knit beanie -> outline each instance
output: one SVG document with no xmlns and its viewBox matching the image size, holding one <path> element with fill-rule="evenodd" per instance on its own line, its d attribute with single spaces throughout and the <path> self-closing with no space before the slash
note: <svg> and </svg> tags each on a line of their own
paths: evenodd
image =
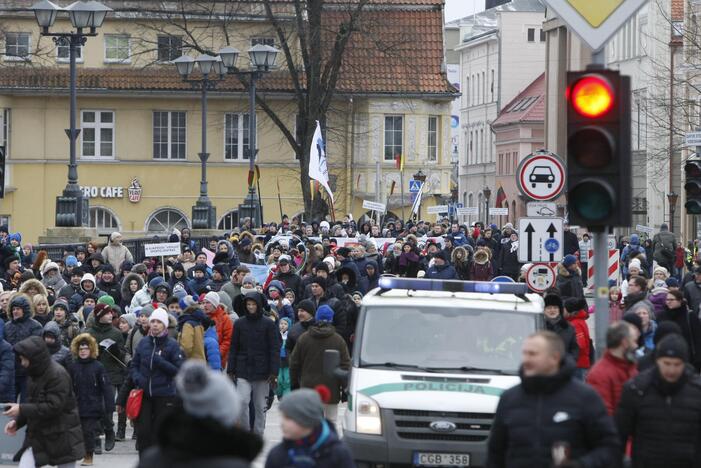
<svg viewBox="0 0 701 468">
<path fill-rule="evenodd" d="M 679 288 L 679 281 L 677 278 L 673 277 L 668 277 L 665 282 L 667 287 L 674 287 Z"/>
<path fill-rule="evenodd" d="M 111 307 L 115 306 L 115 302 L 113 297 L 109 295 L 103 295 L 98 299 L 97 304 L 105 304 Z"/>
<path fill-rule="evenodd" d="M 209 302 L 211 304 L 216 308 L 219 306 L 220 302 L 220 298 L 218 293 L 214 291 L 210 291 L 205 295 L 204 300 L 205 301 Z"/>
<path fill-rule="evenodd" d="M 257 283 L 255 279 L 252 275 L 248 274 L 246 276 L 245 274 L 243 281 L 242 280 L 242 285 L 245 284 L 251 284 L 255 286 Z"/>
<path fill-rule="evenodd" d="M 154 310 L 158 307 L 153 305 L 155 304 L 150 303 L 148 304 L 147 304 L 139 311 L 138 315 L 145 315 L 148 317 L 150 317 L 154 311 Z"/>
<path fill-rule="evenodd" d="M 197 305 L 199 301 L 198 300 L 197 296 L 193 296 L 187 295 L 185 296 L 179 300 L 179 304 L 180 308 L 184 311 L 186 309 L 190 306 L 195 305 Z"/>
<path fill-rule="evenodd" d="M 108 304 L 101 303 L 96 305 L 94 309 L 94 313 L 95 319 L 99 321 L 103 316 L 109 313 L 113 312 L 111 308 Z"/>
<path fill-rule="evenodd" d="M 70 255 L 66 257 L 65 261 L 65 265 L 68 267 L 73 267 L 78 265 L 78 262 L 76 257 L 72 255 Z"/>
<path fill-rule="evenodd" d="M 309 299 L 304 299 L 297 304 L 297 309 L 301 309 L 307 312 L 311 315 L 314 316 L 316 312 L 316 307 L 313 301 Z"/>
<path fill-rule="evenodd" d="M 61 298 L 57 298 L 59 299 L 56 299 L 52 307 L 52 313 L 56 308 L 60 308 L 65 309 L 63 310 L 67 312 L 69 311 L 69 307 L 68 302 Z"/>
<path fill-rule="evenodd" d="M 172 294 L 180 300 L 181 299 L 187 296 L 187 292 L 185 288 L 180 284 L 178 282 L 173 288 Z"/>
<path fill-rule="evenodd" d="M 563 266 L 568 267 L 572 265 L 576 264 L 577 260 L 575 256 L 571 254 L 565 256 L 562 262 Z"/>
<path fill-rule="evenodd" d="M 688 362 L 689 358 L 689 353 L 687 344 L 683 337 L 677 334 L 671 334 L 660 341 L 655 350 L 655 358 L 657 359 L 665 357 L 678 358 L 683 360 L 684 362 Z"/>
<path fill-rule="evenodd" d="M 123 320 L 128 323 L 129 327 L 132 328 L 135 326 L 137 318 L 135 314 L 127 313 L 129 314 L 124 314 L 120 316 L 120 320 L 124 319 Z"/>
<path fill-rule="evenodd" d="M 161 276 L 157 276 L 155 277 L 149 281 L 148 287 L 155 290 L 158 286 L 165 282 L 164 281 L 164 280 Z"/>
<path fill-rule="evenodd" d="M 280 410 L 285 416 L 294 421 L 301 426 L 307 428 L 313 428 L 318 426 L 324 420 L 323 405 L 320 395 L 316 391 L 306 388 L 293 391 L 284 397 L 280 403 Z"/>
<path fill-rule="evenodd" d="M 639 270 L 641 270 L 641 263 L 639 259 L 635 258 L 631 260 L 630 261 L 628 267 L 629 271 L 632 268 L 636 268 Z"/>
<path fill-rule="evenodd" d="M 157 320 L 164 324 L 164 328 L 168 328 L 169 324 L 169 319 L 168 314 L 165 310 L 161 308 L 158 308 L 153 311 L 149 318 L 149 321 Z"/>
<path fill-rule="evenodd" d="M 334 316 L 334 311 L 329 305 L 323 304 L 318 308 L 316 312 L 315 317 L 316 322 L 333 322 Z"/>
<path fill-rule="evenodd" d="M 318 284 L 322 289 L 326 290 L 327 288 L 327 282 L 325 278 L 318 276 L 316 276 L 312 279 L 310 284 Z"/>
<path fill-rule="evenodd" d="M 666 320 L 658 323 L 658 325 L 655 331 L 653 339 L 653 343 L 657 346 L 662 339 L 669 335 L 674 334 L 682 335 L 682 331 L 680 327 L 677 323 L 670 321 Z"/>
<path fill-rule="evenodd" d="M 558 307 L 561 314 L 562 314 L 563 310 L 563 304 L 562 300 L 560 296 L 556 294 L 547 294 L 544 298 L 544 305 L 545 307 L 550 306 L 556 306 Z"/>
</svg>

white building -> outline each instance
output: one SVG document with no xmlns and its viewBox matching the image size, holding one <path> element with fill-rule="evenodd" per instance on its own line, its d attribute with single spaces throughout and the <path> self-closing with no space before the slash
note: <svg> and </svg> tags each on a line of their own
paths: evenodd
<svg viewBox="0 0 701 468">
<path fill-rule="evenodd" d="M 456 21 L 460 28 L 461 43 L 454 49 L 460 53 L 461 93 L 460 106 L 459 183 L 459 200 L 467 206 L 479 206 L 480 214 L 476 219 L 483 219 L 482 213 L 485 207 L 482 190 L 488 188 L 495 194 L 496 155 L 494 137 L 490 127 L 504 105 L 508 103 L 545 70 L 545 35 L 542 29 L 545 9 L 539 0 L 514 0 L 514 1 Z M 517 155 L 521 158 L 527 155 Z"/>
</svg>

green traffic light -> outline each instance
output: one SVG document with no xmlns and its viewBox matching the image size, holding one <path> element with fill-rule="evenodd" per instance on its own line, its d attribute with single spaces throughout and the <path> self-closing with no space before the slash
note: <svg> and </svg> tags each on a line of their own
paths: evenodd
<svg viewBox="0 0 701 468">
<path fill-rule="evenodd" d="M 701 202 L 697 200 L 690 200 L 685 203 L 685 207 L 688 215 L 689 214 L 696 215 L 701 214 Z"/>
<path fill-rule="evenodd" d="M 569 203 L 576 211 L 583 220 L 593 223 L 604 221 L 611 215 L 614 205 L 614 201 L 610 190 L 606 188 L 599 183 L 592 181 L 588 181 L 580 184 L 569 191 Z"/>
</svg>

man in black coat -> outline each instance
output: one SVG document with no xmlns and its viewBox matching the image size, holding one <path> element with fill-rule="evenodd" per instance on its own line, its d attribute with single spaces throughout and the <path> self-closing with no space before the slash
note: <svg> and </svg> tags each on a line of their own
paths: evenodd
<svg viewBox="0 0 701 468">
<path fill-rule="evenodd" d="M 315 319 L 316 308 L 313 302 L 308 299 L 306 299 L 299 302 L 297 306 L 297 320 L 289 330 L 285 344 L 288 356 L 291 356 L 297 341 L 301 336 L 305 332 L 315 323 L 314 317 Z"/>
<path fill-rule="evenodd" d="M 498 405 L 488 444 L 487 468 L 552 467 L 552 448 L 557 443 L 566 443 L 569 447 L 569 464 L 560 466 L 595 468 L 617 467 L 620 462 L 620 444 L 612 419 L 607 413 L 601 398 L 591 387 L 573 378 L 575 367 L 573 361 L 566 356 L 562 340 L 553 332 L 541 331 L 526 339 L 523 346 L 523 363 L 520 371 L 521 383 L 504 392 Z"/>
<path fill-rule="evenodd" d="M 227 370 L 229 375 L 236 384 L 238 393 L 241 398 L 244 409 L 240 418 L 241 427 L 247 428 L 249 424 L 249 405 L 252 396 L 255 410 L 255 424 L 251 430 L 262 437 L 265 427 L 265 412 L 267 408 L 266 398 L 269 392 L 270 386 L 276 384 L 280 363 L 280 337 L 275 322 L 263 316 L 264 302 L 262 294 L 255 292 L 250 292 L 245 295 L 244 303 L 248 314 L 235 321 Z"/>
<path fill-rule="evenodd" d="M 671 334 L 661 340 L 655 351 L 655 367 L 643 372 L 627 383 L 624 387 L 615 418 L 621 440 L 625 444 L 629 437 L 633 439 L 632 452 L 633 467 L 657 468 L 678 467 L 701 467 L 701 382 L 701 378 L 687 365 L 689 354 L 687 345 L 682 336 Z"/>
<path fill-rule="evenodd" d="M 563 317 L 563 300 L 556 294 L 547 294 L 544 299 L 544 312 L 546 329 L 555 333 L 563 340 L 566 354 L 572 358 L 576 362 L 579 355 L 579 347 L 576 340 L 576 332 L 572 325 Z"/>
</svg>

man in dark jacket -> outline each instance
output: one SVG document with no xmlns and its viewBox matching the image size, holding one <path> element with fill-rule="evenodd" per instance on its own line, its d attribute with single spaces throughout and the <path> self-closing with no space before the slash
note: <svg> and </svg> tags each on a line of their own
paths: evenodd
<svg viewBox="0 0 701 468">
<path fill-rule="evenodd" d="M 660 232 L 653 237 L 653 259 L 660 265 L 666 268 L 668 272 L 673 272 L 675 256 L 675 237 L 673 233 L 669 231 L 669 227 L 666 223 L 662 223 L 660 227 Z"/>
<path fill-rule="evenodd" d="M 296 298 L 301 298 L 302 290 L 301 286 L 302 282 L 301 277 L 293 271 L 290 255 L 284 254 L 278 258 L 278 270 L 275 278 L 283 283 L 287 289 L 292 289 Z"/>
<path fill-rule="evenodd" d="M 689 355 L 686 343 L 679 335 L 672 334 L 662 339 L 655 350 L 656 366 L 640 374 L 625 385 L 615 417 L 616 423 L 621 440 L 624 444 L 632 436 L 632 457 L 633 467 L 657 468 L 674 467 L 701 467 L 701 446 L 699 442 L 701 435 L 701 380 L 687 364 Z"/>
<path fill-rule="evenodd" d="M 43 328 L 40 323 L 31 318 L 32 313 L 28 296 L 21 294 L 17 294 L 8 305 L 9 314 L 12 320 L 5 325 L 5 338 L 9 344 L 14 346 L 21 341 L 31 336 L 36 336 L 41 337 L 43 332 Z M 15 365 L 15 393 L 20 399 L 20 404 L 25 401 L 27 394 L 27 373 L 26 368 L 20 365 L 19 356 L 16 356 Z"/>
<path fill-rule="evenodd" d="M 430 279 L 445 279 L 443 280 L 457 279 L 457 274 L 454 267 L 449 264 L 449 256 L 446 252 L 441 250 L 436 253 L 433 260 L 433 265 L 428 268 L 426 272 L 425 278 Z"/>
<path fill-rule="evenodd" d="M 75 266 L 68 275 L 68 279 L 65 286 L 58 291 L 56 297 L 66 299 L 66 301 L 70 300 L 72 296 L 80 291 L 81 289 L 80 283 L 84 273 L 81 268 Z"/>
<path fill-rule="evenodd" d="M 98 344 L 99 352 L 98 360 L 104 366 L 113 388 L 111 397 L 114 401 L 115 394 L 123 383 L 126 374 L 124 337 L 120 331 L 112 325 L 113 311 L 107 304 L 98 304 L 94 310 L 94 324 L 85 331 L 93 336 Z M 102 423 L 105 435 L 105 450 L 109 451 L 114 448 L 115 436 L 113 425 L 112 412 L 105 414 Z M 122 434 L 122 424 L 126 425 L 126 420 L 119 422 L 118 431 Z"/>
<path fill-rule="evenodd" d="M 318 385 L 325 385 L 330 391 L 330 399 L 324 403 L 324 413 L 326 418 L 335 424 L 337 417 L 338 404 L 341 396 L 341 388 L 340 383 L 335 377 L 326 375 L 323 369 L 323 358 L 326 350 L 335 350 L 340 353 L 340 369 L 349 370 L 350 366 L 350 356 L 345 340 L 335 330 L 332 324 L 334 315 L 334 311 L 327 305 L 323 305 L 316 311 L 315 324 L 309 328 L 308 332 L 303 334 L 299 339 L 290 358 L 290 378 L 293 388 L 314 388 Z"/>
<path fill-rule="evenodd" d="M 37 336 L 32 336 L 14 345 L 14 349 L 23 367 L 29 376 L 27 403 L 13 404 L 7 405 L 4 415 L 13 419 L 5 425 L 5 434 L 15 435 L 17 430 L 26 426 L 27 430 L 23 446 L 15 456 L 14 461 L 19 461 L 21 466 L 37 466 L 70 464 L 82 458 L 85 453 L 79 416 L 69 374 L 63 367 L 53 361 L 42 338 Z"/>
<path fill-rule="evenodd" d="M 561 263 L 557 267 L 557 273 L 556 286 L 560 292 L 563 302 L 569 298 L 573 298 L 584 299 L 584 294 L 583 281 L 581 277 L 581 273 L 577 265 L 577 258 L 573 255 L 566 255 Z"/>
<path fill-rule="evenodd" d="M 351 258 L 351 249 L 347 247 L 339 247 L 335 252 L 337 260 L 340 262 L 340 268 L 346 267 L 351 269 L 355 274 L 356 279 L 359 279 L 361 275 L 357 265 Z"/>
<path fill-rule="evenodd" d="M 307 331 L 315 322 L 314 317 L 315 319 L 316 308 L 313 302 L 308 299 L 306 299 L 299 302 L 297 306 L 297 320 L 288 332 L 287 338 L 285 342 L 285 346 L 287 351 L 287 355 L 291 356 L 295 346 L 301 335 Z"/>
<path fill-rule="evenodd" d="M 684 293 L 684 297 L 692 314 L 698 315 L 700 311 L 701 299 L 701 267 L 697 267 L 694 271 L 694 280 L 685 284 L 683 289 Z"/>
<path fill-rule="evenodd" d="M 563 316 L 563 303 L 561 298 L 556 294 L 551 294 L 545 295 L 544 302 L 544 312 L 546 329 L 555 333 L 563 340 L 566 354 L 572 358 L 576 362 L 579 355 L 579 347 L 576 340 L 576 331 Z"/>
<path fill-rule="evenodd" d="M 516 232 L 511 232 L 508 242 L 501 244 L 497 263 L 499 275 L 507 276 L 517 281 L 520 273 L 521 264 L 518 260 L 518 248 L 519 244 L 518 235 Z"/>
<path fill-rule="evenodd" d="M 317 468 L 351 468 L 355 467 L 352 454 L 348 448 L 338 436 L 334 425 L 324 419 L 322 400 L 316 391 L 309 389 L 300 389 L 292 392 L 284 397 L 280 405 L 280 411 L 282 415 L 281 426 L 283 437 L 283 441 L 274 447 L 268 455 L 265 466 L 267 468 L 313 466 Z"/>
<path fill-rule="evenodd" d="M 251 292 L 246 294 L 244 301 L 247 315 L 235 321 L 228 364 L 228 373 L 237 386 L 237 391 L 241 398 L 244 409 L 240 418 L 241 427 L 247 427 L 249 423 L 249 405 L 252 396 L 255 410 L 255 427 L 251 428 L 256 434 L 262 436 L 265 428 L 265 413 L 267 406 L 266 400 L 271 384 L 275 386 L 280 364 L 280 348 L 281 344 L 278 331 L 274 322 L 263 316 L 264 306 L 264 297 L 259 292 Z"/>
<path fill-rule="evenodd" d="M 505 391 L 499 401 L 488 444 L 487 468 L 509 467 L 513 468 L 552 467 L 552 450 L 555 443 L 566 443 L 569 447 L 569 466 L 580 466 L 590 468 L 606 468 L 618 466 L 620 458 L 620 445 L 613 423 L 597 393 L 589 386 L 573 378 L 574 364 L 566 355 L 562 340 L 554 333 L 542 330 L 526 339 L 523 346 L 523 363 L 520 371 L 521 383 Z"/>
<path fill-rule="evenodd" d="M 105 264 L 100 267 L 102 275 L 97 285 L 98 289 L 105 292 L 105 293 L 113 298 L 115 303 L 119 305 L 122 301 L 121 290 L 121 285 L 116 279 L 114 267 L 110 264 Z"/>
</svg>

